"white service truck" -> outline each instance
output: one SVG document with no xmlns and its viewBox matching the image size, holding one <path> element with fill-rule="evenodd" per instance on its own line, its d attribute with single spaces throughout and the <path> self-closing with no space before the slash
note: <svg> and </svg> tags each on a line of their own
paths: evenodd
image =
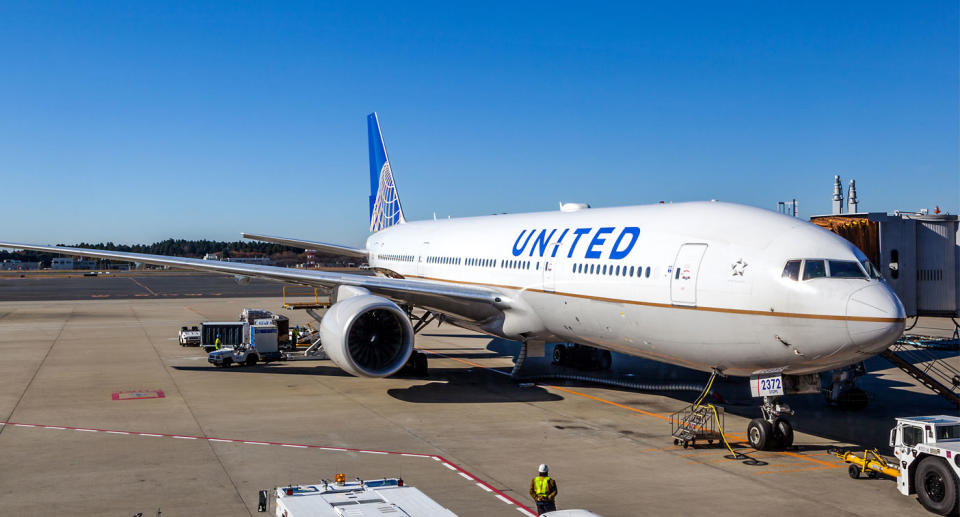
<svg viewBox="0 0 960 517">
<path fill-rule="evenodd" d="M 890 433 L 890 444 L 898 461 L 900 474 L 897 478 L 897 488 L 904 495 L 917 494 L 920 502 L 928 511 L 941 515 L 957 515 L 960 511 L 960 445 L 960 417 L 943 415 L 897 418 L 897 425 Z"/>
<path fill-rule="evenodd" d="M 180 346 L 200 346 L 201 342 L 201 333 L 198 327 L 194 326 L 189 329 L 185 326 L 183 326 L 178 334 L 178 338 Z"/>
<path fill-rule="evenodd" d="M 239 345 L 223 347 L 208 354 L 208 362 L 218 367 L 228 367 L 234 364 L 252 366 L 259 362 L 269 362 L 283 359 L 278 344 L 278 327 L 270 320 L 257 320 L 251 325 L 244 323 L 243 340 Z"/>
<path fill-rule="evenodd" d="M 457 517 L 454 513 L 439 504 L 416 488 L 405 485 L 401 478 L 347 481 L 342 474 L 338 474 L 333 482 L 323 481 L 317 484 L 282 486 L 270 491 L 262 489 L 259 493 L 258 512 L 267 512 L 272 505 L 276 517 L 329 517 L 389 515 L 399 517 Z"/>
</svg>

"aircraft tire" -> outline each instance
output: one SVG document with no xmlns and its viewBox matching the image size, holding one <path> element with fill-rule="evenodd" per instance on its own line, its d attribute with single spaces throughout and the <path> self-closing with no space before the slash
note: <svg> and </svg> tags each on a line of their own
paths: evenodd
<svg viewBox="0 0 960 517">
<path fill-rule="evenodd" d="M 788 419 L 778 418 L 773 427 L 775 436 L 778 442 L 779 448 L 788 449 L 793 446 L 794 436 L 794 432 L 791 424 Z"/>
<path fill-rule="evenodd" d="M 748 426 L 747 431 L 748 440 L 750 444 L 755 450 L 762 451 L 769 450 L 775 440 L 773 436 L 773 428 L 771 424 L 765 420 L 760 418 L 752 419 Z"/>
<path fill-rule="evenodd" d="M 566 360 L 566 346 L 562 344 L 556 344 L 553 353 L 553 364 L 563 366 Z"/>
</svg>

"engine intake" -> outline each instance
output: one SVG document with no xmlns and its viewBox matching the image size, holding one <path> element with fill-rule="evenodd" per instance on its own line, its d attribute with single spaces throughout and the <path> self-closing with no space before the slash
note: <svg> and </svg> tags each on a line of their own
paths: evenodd
<svg viewBox="0 0 960 517">
<path fill-rule="evenodd" d="M 396 372 L 404 366 L 413 351 L 414 334 L 411 322 L 405 312 L 390 300 L 375 295 L 357 295 L 338 302 L 331 306 L 322 318 L 320 332 L 324 350 L 335 364 L 349 374 L 362 377 L 386 377 Z"/>
</svg>

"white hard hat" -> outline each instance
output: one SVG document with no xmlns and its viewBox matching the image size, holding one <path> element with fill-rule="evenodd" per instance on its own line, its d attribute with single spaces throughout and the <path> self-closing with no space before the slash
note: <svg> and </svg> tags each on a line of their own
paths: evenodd
<svg viewBox="0 0 960 517">
<path fill-rule="evenodd" d="M 538 469 L 539 473 L 547 473 L 548 471 L 548 465 L 546 464 L 540 464 Z"/>
</svg>

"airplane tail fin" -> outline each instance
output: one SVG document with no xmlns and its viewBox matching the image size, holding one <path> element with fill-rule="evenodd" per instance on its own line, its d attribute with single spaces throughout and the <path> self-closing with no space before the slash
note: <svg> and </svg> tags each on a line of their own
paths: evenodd
<svg viewBox="0 0 960 517">
<path fill-rule="evenodd" d="M 375 111 L 367 116 L 371 193 L 369 198 L 370 216 L 370 232 L 376 232 L 397 224 L 404 224 L 405 220 L 380 129 L 378 117 Z"/>
</svg>

